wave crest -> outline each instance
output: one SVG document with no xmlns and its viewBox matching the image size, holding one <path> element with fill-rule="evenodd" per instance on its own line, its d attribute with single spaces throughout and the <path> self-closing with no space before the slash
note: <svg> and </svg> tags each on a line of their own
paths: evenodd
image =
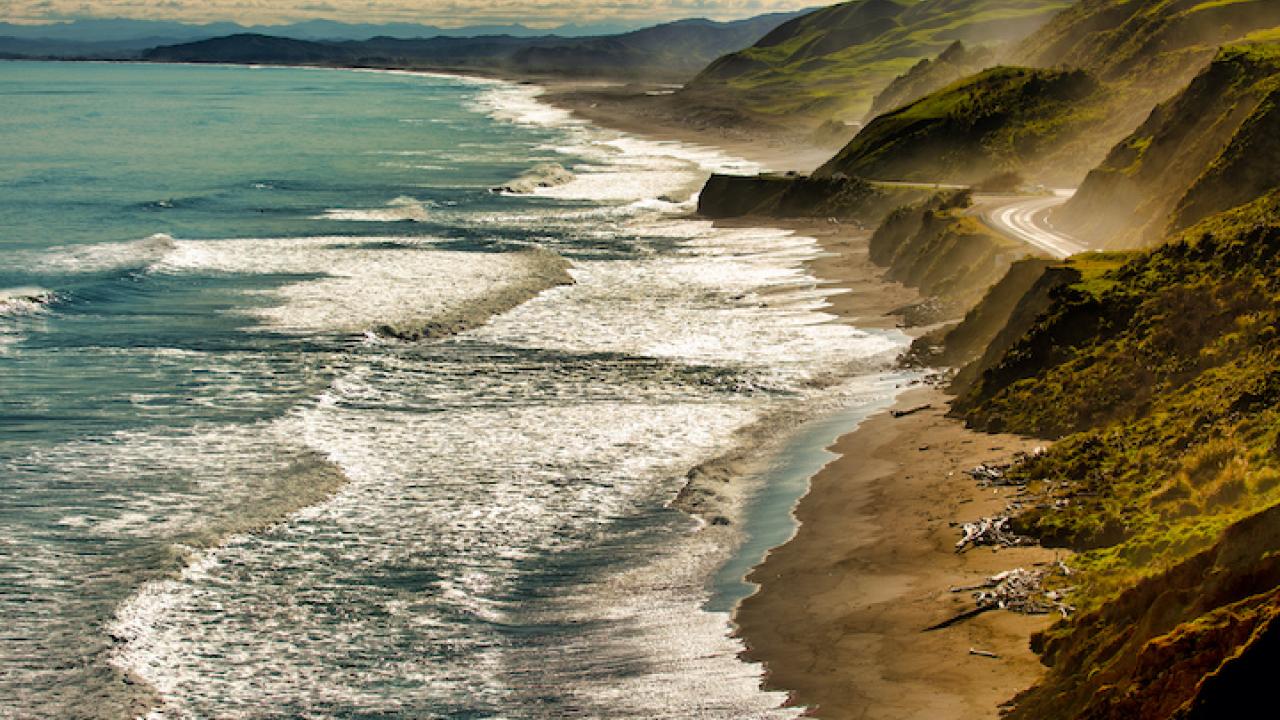
<svg viewBox="0 0 1280 720">
<path fill-rule="evenodd" d="M 575 180 L 575 175 L 558 163 L 544 163 L 535 166 L 506 185 L 496 188 L 495 192 L 515 194 L 530 194 L 542 189 L 565 185 Z"/>
<path fill-rule="evenodd" d="M 48 305 L 57 299 L 56 293 L 37 287 L 19 287 L 21 288 L 0 289 L 0 317 L 11 317 L 37 314 L 44 311 Z"/>
<path fill-rule="evenodd" d="M 390 201 L 385 208 L 373 209 L 354 209 L 334 208 L 325 210 L 323 214 L 314 219 L 354 222 L 426 222 L 430 220 L 427 204 L 409 196 L 401 196 Z"/>
<path fill-rule="evenodd" d="M 525 273 L 510 278 L 491 292 L 468 303 L 443 309 L 428 319 L 415 319 L 381 325 L 375 330 L 379 336 L 406 341 L 415 341 L 458 334 L 484 324 L 492 317 L 512 309 L 553 287 L 573 284 L 573 279 L 568 271 L 570 264 L 567 259 L 549 250 L 538 248 L 518 253 L 524 261 Z"/>
</svg>

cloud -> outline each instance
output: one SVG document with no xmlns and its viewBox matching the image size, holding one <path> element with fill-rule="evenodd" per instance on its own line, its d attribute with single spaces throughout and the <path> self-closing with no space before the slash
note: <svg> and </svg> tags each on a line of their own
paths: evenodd
<svg viewBox="0 0 1280 720">
<path fill-rule="evenodd" d="M 587 24 L 597 22 L 658 22 L 694 16 L 729 19 L 769 12 L 798 9 L 814 5 L 813 0 L 654 0 L 648 3 L 635 0 L 606 0 L 602 3 L 573 0 L 377 0 L 183 0 L 5 0 L 0 3 L 0 21 L 35 22 L 90 17 L 180 20 L 194 22 L 232 20 L 247 24 L 276 23 L 318 18 L 355 22 L 410 22 L 448 26 L 488 23 L 523 23 L 529 25 L 546 26 L 570 23 Z"/>
</svg>

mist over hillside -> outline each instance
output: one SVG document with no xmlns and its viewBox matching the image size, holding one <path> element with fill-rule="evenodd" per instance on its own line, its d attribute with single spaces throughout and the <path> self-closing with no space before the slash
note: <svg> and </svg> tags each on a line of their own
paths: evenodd
<svg viewBox="0 0 1280 720">
<path fill-rule="evenodd" d="M 918 61 L 935 57 L 958 40 L 970 46 L 1002 44 L 1020 40 L 1050 20 L 1054 13 L 1068 6 L 1066 0 L 933 0 L 854 0 L 804 15 L 776 29 L 753 46 L 718 59 L 694 79 L 680 96 L 701 113 L 720 109 L 738 114 L 743 122 L 815 124 L 830 118 L 849 121 L 861 121 L 878 93 L 896 77 L 910 70 Z"/>
</svg>

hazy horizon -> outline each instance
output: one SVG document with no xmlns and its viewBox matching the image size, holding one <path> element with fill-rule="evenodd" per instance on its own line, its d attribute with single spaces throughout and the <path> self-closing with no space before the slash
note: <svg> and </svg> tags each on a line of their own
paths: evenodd
<svg viewBox="0 0 1280 720">
<path fill-rule="evenodd" d="M 549 2 L 458 0 L 413 4 L 404 0 L 340 0 L 324 1 L 304 0 L 256 5 L 240 0 L 215 0 L 200 3 L 183 0 L 124 0 L 105 2 L 81 2 L 77 0 L 0 0 L 0 21 L 18 24 L 40 25 L 88 20 L 155 20 L 199 24 L 230 22 L 246 25 L 276 25 L 317 20 L 365 24 L 410 23 L 452 28 L 479 25 L 521 24 L 531 28 L 552 28 L 564 25 L 629 24 L 640 26 L 696 17 L 727 21 L 769 13 L 791 11 L 822 4 L 804 0 L 662 0 L 651 2 L 584 3 L 573 0 L 553 0 Z"/>
</svg>

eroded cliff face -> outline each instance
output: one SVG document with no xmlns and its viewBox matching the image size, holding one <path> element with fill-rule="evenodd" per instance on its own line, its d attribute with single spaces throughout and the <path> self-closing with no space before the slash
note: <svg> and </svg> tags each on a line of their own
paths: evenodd
<svg viewBox="0 0 1280 720">
<path fill-rule="evenodd" d="M 1280 167 L 1275 160 L 1280 149 L 1280 46 L 1251 45 L 1227 48 L 1180 94 L 1155 109 L 1141 127 L 1113 149 L 1104 162 L 1089 174 L 1074 198 L 1056 215 L 1067 230 L 1100 248 L 1147 247 L 1207 216 L 1248 201 L 1280 185 Z"/>
<path fill-rule="evenodd" d="M 1012 263 L 1028 255 L 1027 247 L 987 228 L 980 219 L 967 213 L 971 200 L 967 190 L 937 195 L 926 201 L 897 209 L 888 215 L 871 239 L 870 254 L 872 261 L 887 268 L 886 277 L 920 290 L 922 294 L 934 297 L 937 306 L 931 320 L 960 317 L 981 298 L 984 292 L 1002 278 Z"/>
<path fill-rule="evenodd" d="M 1280 189 L 1247 204 L 1210 216 L 1152 250 L 1079 256 L 1062 263 L 1022 269 L 1033 278 L 1012 313 L 980 359 L 969 366 L 952 411 L 975 427 L 1059 439 L 1052 449 L 1014 468 L 1010 479 L 1026 482 L 1036 500 L 1015 518 L 1014 528 L 1049 545 L 1075 549 L 1072 601 L 1081 611 L 1033 639 L 1050 670 L 1043 682 L 1018 697 L 1010 717 L 1041 720 L 1224 717 L 1269 703 L 1264 675 L 1280 653 L 1280 355 Z M 990 333 L 982 303 L 953 334 L 965 344 Z"/>
<path fill-rule="evenodd" d="M 925 191 L 906 188 L 878 187 L 860 179 L 847 177 L 814 178 L 792 174 L 765 174 L 754 176 L 716 175 L 710 178 L 699 195 L 698 213 L 708 218 L 725 219 L 751 216 L 781 218 L 833 218 L 871 224 L 878 223 L 892 208 L 925 195 Z"/>
</svg>

